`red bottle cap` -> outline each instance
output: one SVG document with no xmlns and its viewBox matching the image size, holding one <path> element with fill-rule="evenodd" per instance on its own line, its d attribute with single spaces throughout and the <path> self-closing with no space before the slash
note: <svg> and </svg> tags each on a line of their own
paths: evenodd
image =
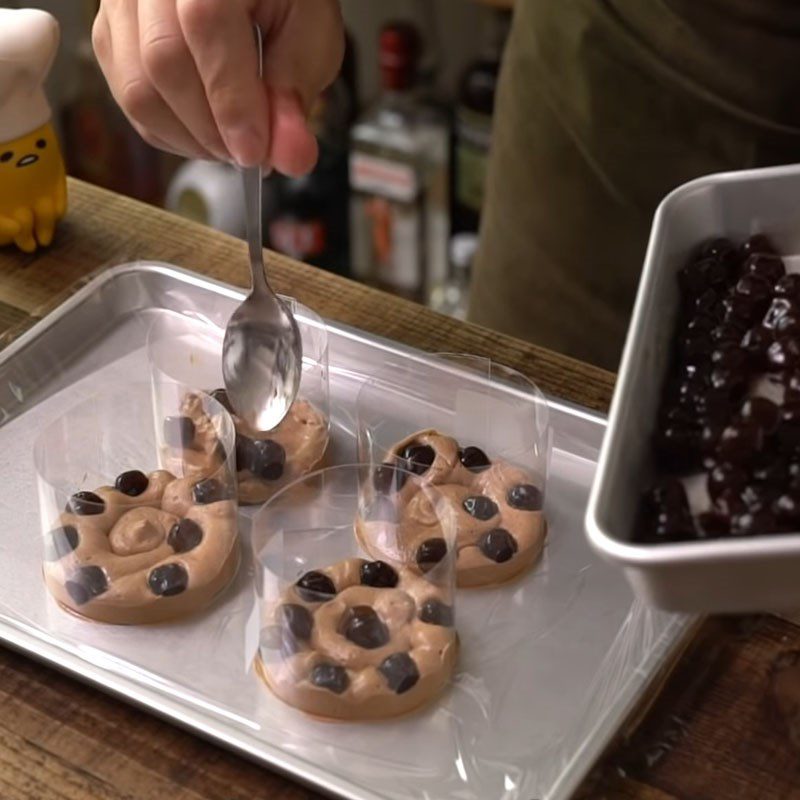
<svg viewBox="0 0 800 800">
<path fill-rule="evenodd" d="M 394 22 L 385 25 L 381 31 L 379 41 L 379 62 L 382 78 L 382 84 L 385 89 L 394 90 L 402 90 L 410 88 L 415 83 L 417 62 L 420 48 L 419 36 L 416 28 L 412 24 L 401 22 Z"/>
</svg>

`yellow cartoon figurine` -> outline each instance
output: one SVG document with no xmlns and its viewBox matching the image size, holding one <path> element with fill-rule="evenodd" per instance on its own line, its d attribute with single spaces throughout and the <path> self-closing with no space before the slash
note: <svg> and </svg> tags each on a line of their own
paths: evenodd
<svg viewBox="0 0 800 800">
<path fill-rule="evenodd" d="M 0 246 L 14 244 L 27 253 L 35 251 L 38 245 L 47 246 L 52 240 L 56 222 L 64 215 L 66 208 L 66 182 L 64 165 L 58 141 L 50 121 L 51 112 L 43 90 L 43 83 L 52 65 L 59 44 L 59 27 L 54 17 L 43 11 L 31 9 L 12 10 L 0 8 Z"/>
</svg>

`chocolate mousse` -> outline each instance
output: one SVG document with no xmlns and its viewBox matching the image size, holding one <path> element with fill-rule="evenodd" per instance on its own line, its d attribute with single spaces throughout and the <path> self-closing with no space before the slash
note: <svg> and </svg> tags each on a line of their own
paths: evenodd
<svg viewBox="0 0 800 800">
<path fill-rule="evenodd" d="M 444 589 L 406 569 L 396 569 L 384 562 L 352 558 L 302 575 L 270 610 L 261 635 L 258 670 L 271 690 L 285 702 L 315 716 L 347 720 L 382 719 L 406 713 L 433 701 L 449 683 L 459 651 L 452 606 Z"/>
<path fill-rule="evenodd" d="M 373 471 L 373 498 L 356 522 L 356 532 L 361 546 L 371 555 L 394 564 L 415 560 L 419 573 L 427 573 L 448 554 L 441 520 L 452 521 L 456 532 L 456 573 L 458 585 L 462 587 L 484 586 L 503 583 L 516 577 L 535 564 L 542 552 L 546 537 L 542 485 L 530 473 L 506 461 L 490 459 L 485 452 L 475 446 L 461 447 L 455 439 L 433 430 L 425 430 L 414 434 L 391 448 L 389 460 Z M 420 490 L 426 486 L 436 487 L 433 494 Z M 398 473 L 396 466 L 407 471 Z"/>
<path fill-rule="evenodd" d="M 235 414 L 224 389 L 219 388 L 209 394 L 231 413 L 236 432 L 236 453 L 238 500 L 241 504 L 255 504 L 264 502 L 284 486 L 322 464 L 329 438 L 328 419 L 309 402 L 303 399 L 297 399 L 282 422 L 274 429 L 267 432 L 255 430 Z M 182 430 L 177 422 L 172 422 L 171 441 L 165 427 L 165 438 L 175 458 L 180 459 L 191 469 L 196 468 L 199 473 L 213 469 L 219 464 L 215 433 L 212 439 L 204 419 L 208 418 L 201 404 L 195 402 L 192 395 L 188 395 L 181 409 L 182 416 L 194 427 L 186 425 Z"/>
<path fill-rule="evenodd" d="M 176 478 L 172 473 L 161 470 L 148 474 L 132 470 L 119 475 L 114 485 L 73 494 L 53 528 L 46 534 L 44 576 L 48 590 L 63 607 L 78 614 L 102 622 L 121 624 L 152 623 L 187 615 L 208 606 L 234 577 L 240 560 L 236 503 L 221 481 L 215 494 L 197 492 L 209 480 L 195 477 Z"/>
</svg>

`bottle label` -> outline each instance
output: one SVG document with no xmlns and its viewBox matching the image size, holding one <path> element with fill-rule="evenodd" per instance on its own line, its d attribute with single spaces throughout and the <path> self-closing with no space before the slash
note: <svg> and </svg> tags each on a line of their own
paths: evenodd
<svg viewBox="0 0 800 800">
<path fill-rule="evenodd" d="M 298 260 L 305 260 L 316 257 L 322 254 L 326 245 L 326 229 L 324 223 L 318 220 L 300 220 L 289 218 L 279 218 L 269 223 L 268 232 L 271 246 L 278 251 Z"/>
<path fill-rule="evenodd" d="M 354 190 L 376 195 L 400 202 L 409 203 L 416 198 L 418 191 L 418 182 L 414 168 L 409 165 L 357 152 L 350 155 L 350 184 Z"/>
<path fill-rule="evenodd" d="M 466 110 L 462 110 L 459 114 L 457 129 L 455 194 L 457 202 L 477 213 L 481 211 L 485 187 L 491 131 L 491 119 Z"/>
</svg>

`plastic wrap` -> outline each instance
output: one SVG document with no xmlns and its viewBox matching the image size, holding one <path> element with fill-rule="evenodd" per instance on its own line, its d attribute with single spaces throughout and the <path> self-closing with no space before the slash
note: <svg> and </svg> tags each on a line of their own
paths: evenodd
<svg viewBox="0 0 800 800">
<path fill-rule="evenodd" d="M 41 576 L 40 525 L 32 444 L 42 428 L 97 388 L 148 375 L 145 334 L 155 316 L 186 312 L 187 331 L 200 320 L 229 315 L 234 298 L 213 287 L 174 281 L 154 311 L 145 322 L 128 317 L 87 344 L 82 354 L 64 366 L 64 388 L 26 409 L 0 430 L 4 459 L 14 465 L 0 491 L 0 564 L 0 636 L 280 769 L 338 795 L 355 798 L 455 798 L 459 800 L 567 798 L 689 628 L 689 618 L 656 613 L 636 603 L 620 575 L 590 552 L 581 525 L 603 426 L 595 416 L 559 403 L 550 403 L 549 420 L 554 444 L 549 462 L 545 509 L 550 528 L 543 556 L 531 572 L 509 585 L 477 590 L 458 590 L 454 600 L 461 647 L 453 681 L 441 698 L 417 713 L 382 722 L 333 722 L 317 720 L 281 702 L 268 691 L 252 667 L 261 628 L 255 590 L 257 571 L 251 552 L 251 522 L 257 509 L 240 509 L 242 565 L 233 584 L 208 611 L 182 621 L 150 626 L 114 626 L 88 622 L 63 612 L 46 593 Z M 391 363 L 412 371 L 421 364 L 445 395 L 479 387 L 485 376 L 336 327 L 329 329 L 332 451 L 338 464 L 357 461 L 356 397 L 364 381 Z M 405 404 L 386 404 L 410 431 L 429 413 L 410 392 Z M 58 337 L 51 337 L 42 347 L 56 348 Z M 495 415 L 491 425 L 501 424 L 506 415 Z M 535 440 L 540 455 L 548 449 Z"/>
</svg>

